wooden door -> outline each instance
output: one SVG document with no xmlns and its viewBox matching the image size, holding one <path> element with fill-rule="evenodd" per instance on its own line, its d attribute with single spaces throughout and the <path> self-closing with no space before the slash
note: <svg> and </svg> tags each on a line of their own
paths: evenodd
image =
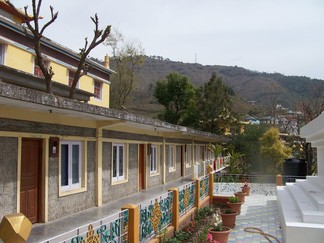
<svg viewBox="0 0 324 243">
<path fill-rule="evenodd" d="M 39 187 L 41 168 L 42 141 L 37 139 L 23 139 L 22 143 L 21 162 L 21 174 L 20 197 L 20 209 L 21 213 L 25 214 L 28 219 L 33 223 L 38 222 L 39 212 L 39 199 L 40 192 Z"/>
<path fill-rule="evenodd" d="M 144 144 L 140 144 L 139 147 L 139 190 L 141 190 L 145 189 L 145 158 L 144 154 L 145 154 L 144 148 L 145 148 Z"/>
</svg>

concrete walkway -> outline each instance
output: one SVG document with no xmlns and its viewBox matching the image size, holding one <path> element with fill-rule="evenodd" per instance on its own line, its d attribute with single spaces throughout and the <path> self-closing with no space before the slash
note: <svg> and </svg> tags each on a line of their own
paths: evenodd
<svg viewBox="0 0 324 243">
<path fill-rule="evenodd" d="M 129 203 L 136 204 L 147 201 L 160 195 L 168 191 L 168 189 L 186 184 L 193 180 L 191 180 L 191 177 L 185 177 L 173 182 L 153 188 L 154 189 L 145 190 L 125 198 L 103 205 L 103 206 L 91 208 L 87 210 L 44 224 L 39 224 L 33 225 L 32 231 L 30 236 L 27 242 L 43 242 L 58 235 L 62 234 L 66 232 L 85 225 L 88 225 L 93 222 L 114 214 L 119 212 L 122 206 Z"/>
</svg>

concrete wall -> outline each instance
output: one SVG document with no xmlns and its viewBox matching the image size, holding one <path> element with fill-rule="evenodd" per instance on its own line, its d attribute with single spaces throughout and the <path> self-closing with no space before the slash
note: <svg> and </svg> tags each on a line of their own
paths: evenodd
<svg viewBox="0 0 324 243">
<path fill-rule="evenodd" d="M 163 172 L 163 152 L 162 154 L 163 149 L 163 145 L 160 145 L 159 148 L 159 163 L 158 174 L 155 174 L 151 175 L 150 172 L 150 162 L 149 157 L 148 155 L 146 160 L 147 161 L 146 166 L 147 184 L 147 189 L 157 186 L 162 184 Z"/>
<path fill-rule="evenodd" d="M 103 203 L 105 203 L 118 199 L 125 197 L 134 193 L 138 192 L 138 144 L 129 144 L 128 165 L 127 178 L 127 182 L 121 182 L 120 184 L 112 185 L 111 171 L 112 167 L 112 143 L 108 142 L 104 142 L 102 148 L 103 146 L 103 162 L 102 167 L 103 169 L 102 174 L 103 178 L 102 180 L 103 194 L 102 192 L 103 198 Z"/>
<path fill-rule="evenodd" d="M 175 161 L 176 169 L 175 171 L 170 170 L 169 167 L 169 146 L 166 146 L 166 182 L 168 183 L 180 178 L 181 176 L 181 158 L 180 160 L 181 152 L 181 147 L 180 145 L 176 145 L 175 148 L 176 157 Z"/>
<path fill-rule="evenodd" d="M 17 172 L 18 150 L 18 138 L 6 137 L 0 137 L 0 193 L 1 197 L 0 204 L 0 219 L 7 214 L 16 213 L 17 209 Z"/>
<path fill-rule="evenodd" d="M 49 177 L 48 206 L 48 211 L 49 221 L 63 217 L 95 206 L 95 159 L 96 149 L 95 142 L 87 142 L 87 191 L 83 192 L 61 197 L 58 196 L 59 185 L 58 178 L 59 162 L 58 158 L 50 158 L 49 163 Z"/>
</svg>

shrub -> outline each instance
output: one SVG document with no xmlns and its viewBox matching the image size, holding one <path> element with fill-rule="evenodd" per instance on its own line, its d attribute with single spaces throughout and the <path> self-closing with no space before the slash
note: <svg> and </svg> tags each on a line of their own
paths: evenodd
<svg viewBox="0 0 324 243">
<path fill-rule="evenodd" d="M 238 202 L 238 198 L 234 196 L 230 197 L 229 198 L 229 202 L 232 203 L 237 203 Z"/>
</svg>

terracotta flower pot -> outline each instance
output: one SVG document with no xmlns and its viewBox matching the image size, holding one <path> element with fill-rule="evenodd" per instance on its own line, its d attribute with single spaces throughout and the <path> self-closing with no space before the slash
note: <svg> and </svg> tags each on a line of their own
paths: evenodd
<svg viewBox="0 0 324 243">
<path fill-rule="evenodd" d="M 250 195 L 250 191 L 251 187 L 249 186 L 243 186 L 242 188 L 242 192 L 247 194 L 245 195 L 248 196 Z"/>
<path fill-rule="evenodd" d="M 232 212 L 237 212 L 239 215 L 241 211 L 241 206 L 243 203 L 244 202 L 239 202 L 235 203 L 227 202 L 227 204 L 230 208 Z"/>
<path fill-rule="evenodd" d="M 233 194 L 237 197 L 238 197 L 239 201 L 243 202 L 244 204 L 245 200 L 246 193 L 242 192 L 237 192 Z"/>
<path fill-rule="evenodd" d="M 234 228 L 236 224 L 236 216 L 239 214 L 236 212 L 232 212 L 230 213 L 220 213 L 220 214 L 222 218 L 222 222 L 223 226 L 230 227 L 230 228 Z"/>
<path fill-rule="evenodd" d="M 216 240 L 221 243 L 227 243 L 228 241 L 228 237 L 231 231 L 232 230 L 228 227 L 223 226 L 221 231 L 214 231 L 213 228 L 211 228 L 208 230 L 208 234 L 209 233 L 213 236 L 213 240 Z"/>
</svg>

